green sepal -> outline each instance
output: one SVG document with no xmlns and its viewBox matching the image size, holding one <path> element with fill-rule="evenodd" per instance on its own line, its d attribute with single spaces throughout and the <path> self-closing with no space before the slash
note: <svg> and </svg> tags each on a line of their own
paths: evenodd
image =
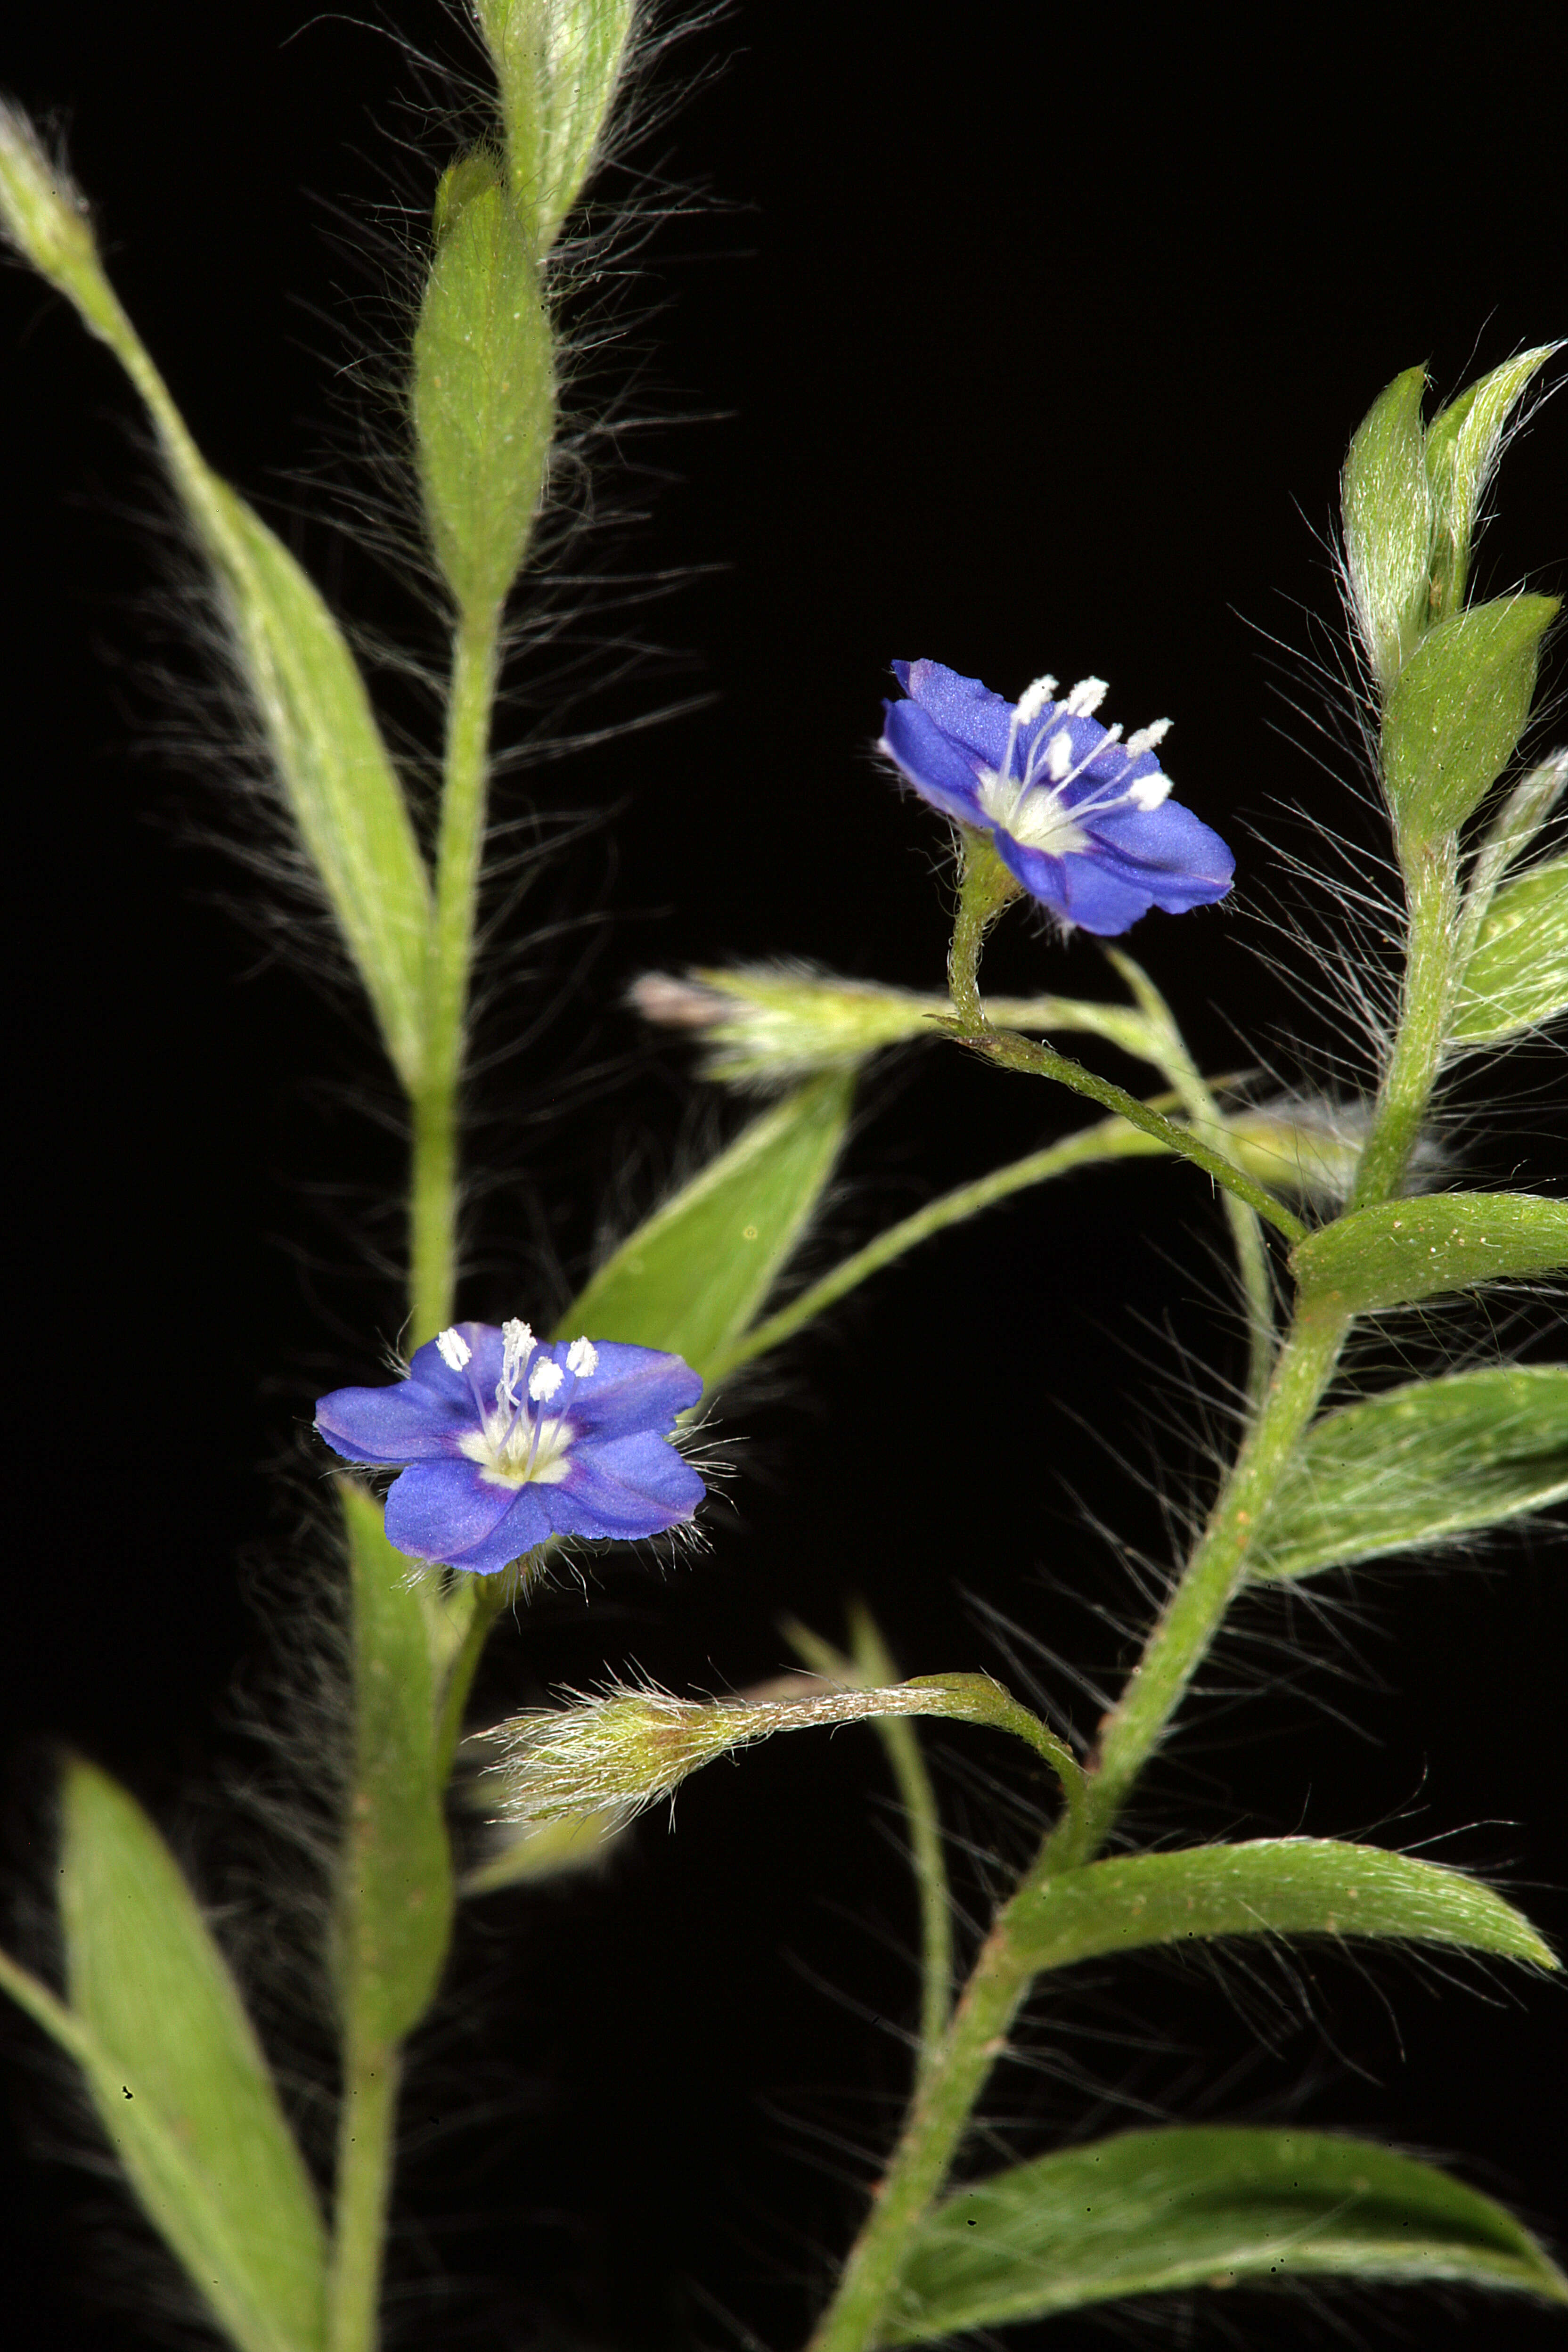
<svg viewBox="0 0 1568 2352">
<path fill-rule="evenodd" d="M 1311 1838 L 1285 1838 L 1156 1853 L 1101 1861 L 1057 1874 L 1008 1910 L 1008 1939 L 1032 1969 L 1044 1971 L 1109 1953 L 1168 1943 L 1248 1935 L 1389 1937 L 1460 1946 L 1550 1969 L 1557 1965 L 1549 1948 L 1527 1920 L 1492 1889 L 1458 1871 L 1367 1846 Z"/>
<path fill-rule="evenodd" d="M 325 2340 L 325 2235 L 312 2189 L 237 1989 L 177 1864 L 153 1825 L 126 1790 L 95 1768 L 76 1759 L 67 1764 L 61 1790 L 60 1901 L 69 2009 L 61 2011 L 41 1986 L 25 2004 L 81 2064 L 100 2120 L 137 2197 L 232 2340 L 246 2352 L 300 2352 Z"/>
<path fill-rule="evenodd" d="M 1433 2166 L 1364 2140 L 1312 2132 L 1215 2126 L 1176 2126 L 1131 2132 L 1037 2159 L 956 2191 L 922 2221 L 879 2341 L 900 2346 L 1132 2296 L 1312 2276 L 1466 2285 L 1525 2293 L 1556 2304 L 1568 2302 L 1568 2282 L 1534 2238 L 1504 2209 Z"/>
<path fill-rule="evenodd" d="M 437 207 L 437 243 L 414 340 L 413 410 L 418 466 L 426 517 L 438 561 L 457 604 L 466 614 L 487 614 L 500 604 L 521 567 L 543 486 L 554 417 L 552 341 L 530 245 L 508 193 L 500 161 L 480 151 L 453 164 L 443 180 Z"/>
<path fill-rule="evenodd" d="M 615 96 L 634 18 L 634 0 L 475 0 L 475 10 L 497 74 L 506 135 L 512 198 L 528 227 L 535 256 L 542 261 L 589 175 Z"/>
<path fill-rule="evenodd" d="M 1449 1040 L 1453 1045 L 1488 1045 L 1551 1022 L 1568 1010 L 1568 857 L 1558 857 L 1523 874 L 1499 887 L 1482 924 L 1459 991 Z"/>
<path fill-rule="evenodd" d="M 1521 593 L 1456 613 L 1433 628 L 1402 670 L 1387 698 L 1383 732 L 1384 778 L 1402 856 L 1405 858 L 1462 827 L 1514 754 L 1530 713 L 1542 635 L 1559 610 L 1559 599 Z"/>
<path fill-rule="evenodd" d="M 798 1089 L 746 1127 L 738 1138 L 627 1238 L 593 1278 L 559 1326 L 559 1335 L 613 1333 L 617 1340 L 674 1351 L 702 1373 L 749 1326 L 786 1263 L 820 1198 L 844 1139 L 853 1091 L 853 1076 L 830 1072 Z"/>
<path fill-rule="evenodd" d="M 1524 352 L 1465 389 L 1434 418 L 1426 436 L 1426 465 L 1432 493 L 1432 540 L 1428 608 L 1433 621 L 1458 610 L 1463 604 L 1477 514 L 1497 461 L 1509 415 L 1531 381 L 1558 346 L 1547 345 Z"/>
<path fill-rule="evenodd" d="M 1354 1211 L 1299 1242 L 1289 1257 L 1303 1313 L 1364 1314 L 1409 1304 L 1493 1280 L 1530 1278 L 1568 1267 L 1568 1204 L 1531 1194 L 1468 1193 L 1395 1200 Z"/>
<path fill-rule="evenodd" d="M 1375 679 L 1385 697 L 1418 642 L 1427 619 L 1428 562 L 1432 525 L 1432 493 L 1424 453 L 1421 409 L 1426 378 L 1422 367 L 1403 372 L 1380 395 L 1352 439 L 1342 477 L 1342 509 L 1347 569 L 1358 624 Z"/>
<path fill-rule="evenodd" d="M 1300 1577 L 1334 1566 L 1421 1548 L 1549 1507 L 1568 1498 L 1568 1369 L 1554 1366 L 1492 1368 L 1406 1385 L 1326 1415 L 1310 1429 L 1258 1529 L 1250 1557 L 1251 1574 L 1270 1579 Z"/>
<path fill-rule="evenodd" d="M 349 1478 L 336 1480 L 344 1513 L 353 1596 L 355 1750 L 340 1868 L 334 1940 L 335 1975 L 349 2034 L 359 2046 L 392 2046 L 408 2032 L 430 2005 L 447 1948 L 454 1902 L 450 1852 L 442 1803 L 443 1771 L 437 1739 L 437 1680 L 426 1616 L 414 1580 L 424 1573 L 386 1542 L 382 1505 Z"/>
</svg>

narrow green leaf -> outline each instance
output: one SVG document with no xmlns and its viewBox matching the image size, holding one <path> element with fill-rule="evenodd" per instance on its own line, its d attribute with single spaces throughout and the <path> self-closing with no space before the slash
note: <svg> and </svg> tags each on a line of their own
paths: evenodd
<svg viewBox="0 0 1568 2352">
<path fill-rule="evenodd" d="M 786 1263 L 823 1192 L 844 1139 L 853 1088 L 852 1076 L 830 1072 L 798 1089 L 751 1123 L 732 1143 L 631 1235 L 596 1274 L 560 1325 L 562 1336 L 583 1331 L 677 1352 L 700 1371 L 745 1330 Z"/>
<path fill-rule="evenodd" d="M 1421 410 L 1426 372 L 1418 366 L 1403 373 L 1382 394 L 1353 437 L 1342 477 L 1342 505 L 1347 567 L 1361 633 L 1379 687 L 1386 694 L 1414 650 L 1426 620 L 1432 495 L 1424 457 Z"/>
<path fill-rule="evenodd" d="M 1453 1045 L 1487 1045 L 1552 1021 L 1568 1010 L 1568 857 L 1559 857 L 1522 874 L 1499 889 L 1479 930 L 1476 948 L 1467 968 L 1450 1035 Z"/>
<path fill-rule="evenodd" d="M 1568 2303 L 1568 2282 L 1535 2240 L 1503 2208 L 1431 2165 L 1360 2139 L 1310 2132 L 1213 2126 L 1176 2126 L 1127 2133 L 1023 2165 L 950 2195 L 921 2224 L 882 2342 L 904 2345 L 1126 2297 L 1312 2276 L 1461 2284 L 1525 2293 L 1553 2303 Z"/>
<path fill-rule="evenodd" d="M 382 1506 L 350 1479 L 337 1481 L 344 1507 L 353 1600 L 356 1755 L 339 1886 L 336 1955 L 339 1988 L 356 2041 L 374 2045 L 393 2045 L 419 2021 L 433 1996 L 447 1949 L 454 1900 L 437 1729 L 437 1681 L 428 1628 L 408 1560 L 385 1541 Z"/>
<path fill-rule="evenodd" d="M 1407 662 L 1388 697 L 1383 734 L 1384 782 L 1405 856 L 1460 828 L 1511 760 L 1529 716 L 1542 635 L 1559 609 L 1559 599 L 1521 593 L 1456 613 L 1435 627 Z"/>
<path fill-rule="evenodd" d="M 437 243 L 414 341 L 413 408 L 421 486 L 435 549 L 457 604 L 465 613 L 489 613 L 500 604 L 521 567 L 542 488 L 553 425 L 554 392 L 552 336 L 530 247 L 496 160 L 480 152 L 454 164 L 444 178 L 437 207 Z"/>
<path fill-rule="evenodd" d="M 1037 1969 L 1058 1969 L 1096 1956 L 1158 1944 L 1245 1935 L 1398 1937 L 1462 1946 L 1550 1969 L 1557 1963 L 1530 1922 L 1490 1888 L 1458 1871 L 1366 1846 L 1308 1838 L 1287 1838 L 1142 1854 L 1101 1861 L 1057 1874 L 1010 1913 L 1010 1933 L 1021 1955 Z"/>
<path fill-rule="evenodd" d="M 255 705 L 288 806 L 369 995 L 391 1061 L 407 1090 L 416 1089 L 423 1063 L 423 997 L 429 912 L 428 882 L 401 787 L 374 719 L 362 676 L 336 623 L 301 567 L 247 505 L 208 468 L 103 271 L 84 199 L 50 161 L 24 116 L 0 106 L 0 215 L 26 259 L 73 302 L 85 325 L 111 349 L 149 409 L 171 477 L 217 580 L 247 691 Z"/>
<path fill-rule="evenodd" d="M 1510 413 L 1530 382 L 1557 347 L 1549 345 L 1524 352 L 1469 386 L 1435 417 L 1426 436 L 1426 463 L 1433 498 L 1433 537 L 1430 600 L 1433 619 L 1459 609 L 1467 583 L 1472 539 L 1479 505 L 1494 469 Z"/>
<path fill-rule="evenodd" d="M 1471 1193 L 1404 1199 L 1355 1211 L 1306 1237 L 1290 1255 L 1302 1308 L 1357 1315 L 1405 1305 L 1489 1281 L 1546 1275 L 1568 1266 L 1568 1205 L 1539 1195 Z"/>
<path fill-rule="evenodd" d="M 140 2200 L 234 2341 L 249 2352 L 284 2352 L 321 2344 L 325 2331 L 325 2239 L 311 2188 L 237 1988 L 178 1868 L 154 1827 L 127 1792 L 92 1766 L 73 1760 L 63 1780 L 60 1893 L 73 2042 L 43 2003 L 27 2004 L 82 2064 L 100 2122 Z"/>
<path fill-rule="evenodd" d="M 1546 1507 L 1568 1498 L 1568 1368 L 1496 1368 L 1406 1385 L 1324 1416 L 1309 1433 L 1255 1538 L 1251 1573 L 1262 1578 L 1300 1577 L 1332 1566 L 1419 1548 Z"/>
<path fill-rule="evenodd" d="M 512 197 L 530 226 L 535 252 L 542 260 L 593 168 L 597 149 L 612 106 L 634 17 L 634 0 L 474 0 L 477 15 L 497 73 L 506 129 Z"/>
</svg>

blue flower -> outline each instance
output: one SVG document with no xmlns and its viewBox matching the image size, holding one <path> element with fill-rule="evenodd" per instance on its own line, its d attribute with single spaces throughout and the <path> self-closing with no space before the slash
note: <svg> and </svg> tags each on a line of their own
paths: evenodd
<svg viewBox="0 0 1568 2352">
<path fill-rule="evenodd" d="M 361 1465 L 406 1465 L 387 1497 L 385 1526 L 389 1542 L 410 1557 L 485 1574 L 495 1573 L 556 1534 L 636 1540 L 689 1520 L 705 1494 L 702 1481 L 668 1442 L 678 1413 L 698 1402 L 703 1382 L 679 1357 L 645 1348 L 578 1339 L 568 1345 L 538 1342 L 527 1323 L 513 1319 L 500 1328 L 468 1321 L 447 1329 L 415 1352 L 407 1378 L 386 1387 L 342 1389 L 319 1401 L 316 1427 L 334 1451 Z"/>
<path fill-rule="evenodd" d="M 1171 786 L 1154 754 L 1170 724 L 1160 720 L 1122 742 L 1120 725 L 1107 730 L 1093 717 L 1107 690 L 1103 680 L 1086 678 L 1057 703 L 1055 678 L 1040 677 L 1016 704 L 935 662 L 892 663 L 909 699 L 888 704 L 880 748 L 920 795 L 960 825 L 987 834 L 1016 882 L 1065 922 L 1107 937 L 1123 932 L 1154 904 L 1173 914 L 1221 898 L 1230 887 L 1235 860 L 1221 838 L 1169 797 Z"/>
</svg>

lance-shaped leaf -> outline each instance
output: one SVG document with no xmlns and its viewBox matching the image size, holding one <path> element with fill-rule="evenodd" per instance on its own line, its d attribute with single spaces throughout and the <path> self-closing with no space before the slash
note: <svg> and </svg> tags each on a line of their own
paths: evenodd
<svg viewBox="0 0 1568 2352">
<path fill-rule="evenodd" d="M 497 160 L 480 151 L 450 167 L 437 205 L 437 249 L 425 291 L 414 346 L 413 407 L 421 488 L 436 551 L 457 604 L 465 613 L 488 614 L 504 598 L 522 562 L 544 478 L 553 422 L 554 396 L 552 336 L 539 290 L 536 267 Z"/>
<path fill-rule="evenodd" d="M 340 1869 L 335 1954 L 337 1981 L 353 2037 L 360 2044 L 390 2047 L 416 2025 L 432 1999 L 448 1942 L 454 1898 L 449 1845 L 442 1806 L 443 1770 L 438 1757 L 436 1674 L 426 1612 L 410 1580 L 410 1562 L 385 1541 L 381 1504 L 347 1478 L 337 1481 L 345 1516 L 353 1591 L 356 1751 Z"/>
<path fill-rule="evenodd" d="M 633 0 L 475 0 L 475 8 L 498 77 L 513 198 L 529 225 L 535 252 L 542 260 L 591 172 L 616 89 L 634 17 Z"/>
<path fill-rule="evenodd" d="M 26 118 L 0 106 L 0 216 L 26 258 L 72 301 L 86 326 L 111 349 L 148 407 L 172 480 L 216 577 L 242 682 L 260 722 L 286 803 L 367 991 L 391 1060 L 406 1089 L 417 1087 L 423 1062 L 423 995 L 429 910 L 426 877 L 402 790 L 374 719 L 362 676 L 336 623 L 300 565 L 248 506 L 208 468 L 102 269 L 84 199 L 50 163 Z"/>
<path fill-rule="evenodd" d="M 1500 2206 L 1433 2166 L 1366 2141 L 1313 2132 L 1212 2126 L 1179 2126 L 1127 2133 L 1028 2163 L 962 2189 L 933 2209 L 920 2228 L 880 2341 L 904 2345 L 1132 2296 L 1310 2276 L 1468 2285 L 1523 2293 L 1557 2304 L 1568 2302 L 1568 2282 L 1532 2236 Z"/>
<path fill-rule="evenodd" d="M 1556 1019 L 1568 1010 L 1568 858 L 1556 858 L 1524 874 L 1500 887 L 1482 925 L 1464 978 L 1449 1039 L 1456 1046 L 1491 1044 Z"/>
<path fill-rule="evenodd" d="M 853 1087 L 853 1076 L 833 1072 L 807 1084 L 751 1123 L 733 1142 L 627 1238 L 591 1281 L 559 1327 L 563 1336 L 586 1328 L 614 1334 L 618 1340 L 671 1350 L 701 1372 L 750 1323 L 795 1245 L 826 1183 L 844 1138 Z"/>
<path fill-rule="evenodd" d="M 1407 661 L 1388 696 L 1383 734 L 1384 779 L 1405 857 L 1462 826 L 1511 760 L 1529 716 L 1542 635 L 1559 609 L 1558 599 L 1521 593 L 1457 613 L 1433 629 Z"/>
<path fill-rule="evenodd" d="M 29 1979 L 7 1985 L 82 2065 L 100 2121 L 137 2196 L 233 2341 L 248 2352 L 298 2352 L 324 2341 L 325 2239 L 312 2190 L 237 1987 L 186 1884 L 158 1832 L 129 1794 L 92 1766 L 75 1760 L 66 1767 L 61 1799 L 60 1905 L 65 1937 L 68 2011 Z"/>
<path fill-rule="evenodd" d="M 1273 1578 L 1303 1576 L 1335 1565 L 1414 1549 L 1548 1507 L 1568 1497 L 1568 1368 L 1499 1367 L 1405 1386 L 1326 1415 L 1311 1428 L 1258 1531 L 1251 1555 L 1253 1575 Z"/>
<path fill-rule="evenodd" d="M 1357 1315 L 1405 1305 L 1492 1280 L 1528 1278 L 1555 1272 L 1568 1265 L 1568 1204 L 1532 1195 L 1473 1193 L 1397 1200 L 1352 1212 L 1299 1243 L 1290 1257 L 1302 1311 Z"/>
<path fill-rule="evenodd" d="M 1382 394 L 1353 437 L 1342 478 L 1342 506 L 1347 569 L 1359 626 L 1376 680 L 1385 695 L 1414 650 L 1426 619 L 1433 495 L 1424 455 L 1421 408 L 1426 377 L 1418 366 L 1403 373 Z"/>
<path fill-rule="evenodd" d="M 1542 1967 L 1555 1967 L 1551 1951 L 1527 1920 L 1492 1889 L 1458 1871 L 1373 1848 L 1326 1840 L 1290 1837 L 1114 1858 L 1060 1873 L 1008 1912 L 1008 1934 L 1022 1958 L 1039 1970 L 1152 1945 L 1245 1935 L 1394 1937 L 1460 1946 Z"/>
<path fill-rule="evenodd" d="M 1528 384 L 1556 347 L 1543 346 L 1524 352 L 1469 386 L 1436 416 L 1426 436 L 1425 452 L 1433 503 L 1430 604 L 1435 620 L 1458 608 L 1463 602 L 1474 531 L 1479 506 L 1497 461 L 1509 415 Z"/>
</svg>

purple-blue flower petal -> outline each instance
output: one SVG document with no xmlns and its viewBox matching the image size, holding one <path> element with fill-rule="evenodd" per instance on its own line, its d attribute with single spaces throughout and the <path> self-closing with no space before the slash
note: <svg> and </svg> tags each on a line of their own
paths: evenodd
<svg viewBox="0 0 1568 2352">
<path fill-rule="evenodd" d="M 657 1430 L 662 1436 L 672 1428 L 678 1415 L 698 1402 L 702 1388 L 701 1378 L 677 1355 L 622 1343 L 596 1342 L 597 1366 L 593 1374 L 578 1379 L 574 1389 L 561 1391 L 561 1400 L 574 1426 L 595 1443 L 620 1438 L 636 1431 Z M 549 1352 L 564 1366 L 567 1349 L 562 1346 Z"/>
<path fill-rule="evenodd" d="M 460 1459 L 414 1465 L 395 1482 L 387 1497 L 385 1526 L 387 1538 L 395 1549 L 416 1558 L 454 1565 L 460 1564 L 463 1554 L 487 1542 L 529 1489 L 502 1486 L 483 1478 L 479 1465 Z M 506 1557 L 514 1558 L 540 1538 L 524 1536 Z"/>
<path fill-rule="evenodd" d="M 955 822 L 973 826 L 985 822 L 978 802 L 977 780 L 973 762 L 914 701 L 885 704 L 885 727 L 880 747 L 921 796 Z"/>
<path fill-rule="evenodd" d="M 665 1440 L 644 1432 L 573 1451 L 566 1478 L 558 1486 L 538 1489 L 544 1507 L 563 1532 L 630 1540 L 659 1533 L 691 1517 L 704 1494 L 703 1483 L 699 1475 Z"/>
<path fill-rule="evenodd" d="M 456 1454 L 461 1434 L 476 1424 L 476 1412 L 465 1388 L 461 1401 L 439 1393 L 425 1381 L 410 1378 L 384 1387 L 349 1387 L 319 1400 L 315 1424 L 322 1437 L 340 1454 L 361 1464 L 405 1464 Z"/>
<path fill-rule="evenodd" d="M 994 772 L 1001 770 L 1011 730 L 1013 706 L 977 679 L 968 677 L 931 660 L 923 659 L 910 663 L 893 663 L 893 672 L 917 706 L 925 711 L 941 731 Z"/>
<path fill-rule="evenodd" d="M 1085 816 L 1083 823 L 1100 845 L 1150 876 L 1155 902 L 1177 911 L 1220 898 L 1228 890 L 1234 875 L 1235 856 L 1220 837 L 1183 805 L 1168 799 L 1154 810 L 1124 809 Z"/>
</svg>

